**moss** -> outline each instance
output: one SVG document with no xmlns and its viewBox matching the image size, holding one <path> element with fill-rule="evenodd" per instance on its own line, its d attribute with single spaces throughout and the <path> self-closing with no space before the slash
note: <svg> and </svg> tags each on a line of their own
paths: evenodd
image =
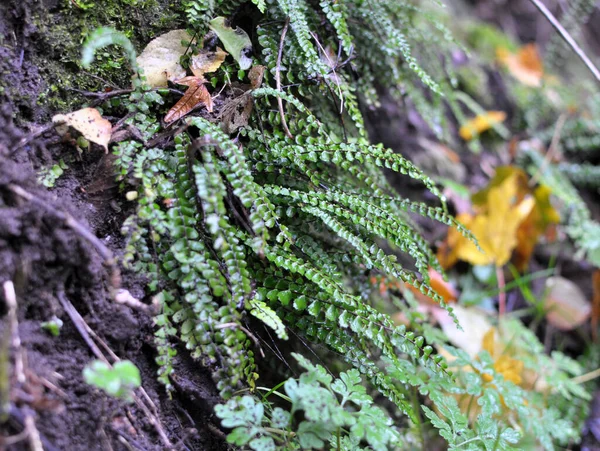
<svg viewBox="0 0 600 451">
<path fill-rule="evenodd" d="M 101 91 L 109 87 L 127 87 L 130 83 L 130 69 L 120 50 L 116 48 L 108 48 L 99 54 L 90 71 L 83 71 L 80 65 L 81 49 L 88 35 L 97 28 L 103 26 L 110 26 L 126 34 L 132 41 L 138 50 L 142 49 L 150 39 L 167 30 L 185 26 L 180 1 L 158 0 L 60 0 L 59 4 L 49 11 L 39 9 L 33 13 L 33 20 L 39 32 L 38 51 L 33 57 L 33 61 L 40 69 L 40 74 L 47 84 L 38 97 L 39 105 L 55 111 L 64 111 L 80 106 L 84 98 L 73 89 L 88 91 Z"/>
</svg>

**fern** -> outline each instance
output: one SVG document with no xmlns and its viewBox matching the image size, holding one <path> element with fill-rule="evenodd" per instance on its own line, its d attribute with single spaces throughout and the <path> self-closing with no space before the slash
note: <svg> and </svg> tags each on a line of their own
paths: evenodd
<svg viewBox="0 0 600 451">
<path fill-rule="evenodd" d="M 122 227 L 129 240 L 125 262 L 132 268 L 150 276 L 149 291 L 161 300 L 162 310 L 155 320 L 160 379 L 169 386 L 176 354 L 171 342 L 177 340 L 202 364 L 210 369 L 224 399 L 245 386 L 253 387 L 259 371 L 254 356 L 254 326 L 258 320 L 273 330 L 279 339 L 287 340 L 291 332 L 339 354 L 414 422 L 419 422 L 414 407 L 406 398 L 406 362 L 419 362 L 441 378 L 448 378 L 447 364 L 415 333 L 399 326 L 365 298 L 363 281 L 371 274 L 382 274 L 414 286 L 452 312 L 429 286 L 428 267 L 441 269 L 424 239 L 417 233 L 410 215 L 418 215 L 456 227 L 470 237 L 445 211 L 445 199 L 434 182 L 407 159 L 382 146 L 369 144 L 359 104 L 367 95 L 375 100 L 375 84 L 398 90 L 418 80 L 438 107 L 441 92 L 452 85 L 445 80 L 435 81 L 415 58 L 411 40 L 422 41 L 427 34 L 413 27 L 415 17 L 425 13 L 407 4 L 391 5 L 381 1 L 340 3 L 322 0 L 317 7 L 303 0 L 279 0 L 255 3 L 265 12 L 256 27 L 256 62 L 266 67 L 264 85 L 251 91 L 254 113 L 236 137 L 224 133 L 214 116 L 191 116 L 173 139 L 159 149 L 129 140 L 114 147 L 121 184 L 132 183 L 138 193 L 138 208 Z M 127 104 L 132 113 L 128 121 L 140 130 L 146 143 L 161 130 L 158 111 L 163 97 L 144 87 L 141 79 Z M 220 0 L 188 0 L 182 3 L 191 29 L 204 34 L 212 17 L 233 11 L 241 2 Z M 440 208 L 398 198 L 381 172 L 385 168 L 418 181 L 441 202 Z M 350 66 L 331 58 L 337 45 L 364 75 L 357 86 Z M 223 93 L 223 106 L 234 92 L 228 71 L 212 80 Z M 86 49 L 86 55 L 102 45 L 125 42 L 114 34 L 100 34 Z M 432 17 L 419 24 L 432 29 L 441 42 L 451 42 L 446 29 Z M 284 102 L 289 133 L 284 129 L 276 101 Z M 275 73 L 280 73 L 283 89 L 275 88 Z M 411 261 L 401 264 L 396 254 L 406 254 Z M 290 34 L 281 40 L 284 26 L 289 26 Z M 389 366 L 378 365 L 378 358 L 385 358 Z M 281 46 L 281 65 L 276 61 Z"/>
</svg>

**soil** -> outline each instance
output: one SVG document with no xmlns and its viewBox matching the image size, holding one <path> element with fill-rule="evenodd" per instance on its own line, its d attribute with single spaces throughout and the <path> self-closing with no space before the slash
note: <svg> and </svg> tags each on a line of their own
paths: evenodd
<svg viewBox="0 0 600 451">
<path fill-rule="evenodd" d="M 152 318 L 145 312 L 114 303 L 109 295 L 114 276 L 102 257 L 82 232 L 67 224 L 65 214 L 70 215 L 117 256 L 122 252 L 123 241 L 119 229 L 127 213 L 119 204 L 118 193 L 110 186 L 97 186 L 106 164 L 101 150 L 87 153 L 70 161 L 68 174 L 60 178 L 51 192 L 37 183 L 35 170 L 64 156 L 77 154 L 73 147 L 58 141 L 33 121 L 49 114 L 36 105 L 36 100 L 45 87 L 32 60 L 35 56 L 34 41 L 37 31 L 29 23 L 32 2 L 10 2 L 0 4 L 0 36 L 11 37 L 12 42 L 0 41 L 0 97 L 0 286 L 7 288 L 7 281 L 13 282 L 17 303 L 18 334 L 24 365 L 21 381 L 14 370 L 6 388 L 2 375 L 0 403 L 11 406 L 8 412 L 0 408 L 0 449 L 15 450 L 30 449 L 31 434 L 23 434 L 29 417 L 33 418 L 44 450 L 158 450 L 171 449 L 216 450 L 225 449 L 224 436 L 210 415 L 219 397 L 209 373 L 186 358 L 183 351 L 177 362 L 176 392 L 171 400 L 156 378 L 155 354 L 152 344 Z M 131 360 L 140 370 L 147 400 L 139 404 L 118 400 L 85 383 L 82 374 L 83 368 L 97 357 L 63 307 L 70 303 L 101 341 L 120 358 Z M 4 338 L 0 358 L 5 362 L 11 324 L 7 309 L 7 292 L 5 288 L 0 295 L 0 335 Z M 122 273 L 120 285 L 144 301 L 144 280 L 135 274 Z M 41 323 L 51 320 L 54 315 L 64 323 L 57 338 L 41 328 Z M 102 354 L 109 355 L 108 351 L 100 346 Z M 19 126 L 15 125 L 13 117 L 18 117 Z"/>
</svg>

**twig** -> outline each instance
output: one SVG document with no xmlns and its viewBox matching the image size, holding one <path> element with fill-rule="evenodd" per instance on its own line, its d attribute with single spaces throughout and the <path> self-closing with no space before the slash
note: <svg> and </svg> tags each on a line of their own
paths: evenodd
<svg viewBox="0 0 600 451">
<path fill-rule="evenodd" d="M 575 377 L 572 378 L 571 381 L 578 384 L 584 383 L 592 380 L 596 378 L 600 377 L 600 368 L 597 368 L 597 369 L 582 375 Z"/>
<path fill-rule="evenodd" d="M 109 283 L 111 290 L 111 297 L 115 295 L 116 291 L 120 286 L 120 272 L 117 266 L 116 261 L 111 251 L 91 232 L 68 213 L 64 211 L 59 210 L 30 193 L 19 186 L 9 183 L 8 188 L 19 196 L 41 207 L 46 210 L 51 212 L 62 220 L 66 225 L 92 245 L 104 260 L 104 264 L 109 268 L 110 277 L 109 278 Z"/>
<path fill-rule="evenodd" d="M 118 289 L 115 294 L 114 299 L 115 302 L 126 306 L 132 309 L 140 311 L 152 316 L 158 313 L 159 308 L 158 303 L 154 302 L 149 305 L 142 302 L 133 296 L 131 294 L 128 290 L 122 289 Z"/>
<path fill-rule="evenodd" d="M 19 385 L 24 384 L 27 380 L 24 369 L 23 354 L 18 328 L 17 305 L 17 300 L 13 282 L 11 280 L 4 282 L 3 287 L 6 304 L 8 308 L 8 316 L 10 324 L 11 336 L 11 346 L 13 350 L 15 359 L 14 370 L 16 379 Z M 29 413 L 28 409 L 25 409 L 24 416 L 24 431 L 26 431 L 31 451 L 44 451 L 39 433 L 37 429 L 33 415 Z"/>
<path fill-rule="evenodd" d="M 282 32 L 280 40 L 277 59 L 275 76 L 276 82 L 276 86 L 278 91 L 282 92 L 281 85 L 281 79 L 280 75 L 281 69 L 281 63 L 283 51 L 283 46 L 285 38 L 288 28 L 290 20 L 289 17 L 287 17 Z M 283 106 L 283 101 L 281 97 L 277 97 L 279 111 L 281 118 L 282 126 L 288 138 L 293 139 L 293 136 L 290 131 L 288 127 L 286 122 L 285 117 Z"/>
<path fill-rule="evenodd" d="M 558 32 L 561 36 L 574 51 L 592 73 L 596 80 L 600 82 L 600 72 L 598 69 L 576 42 L 566 29 L 562 26 L 551 12 L 540 0 L 530 0 Z"/>
<path fill-rule="evenodd" d="M 16 295 L 13 282 L 11 280 L 4 282 L 3 287 L 5 301 L 8 308 L 8 316 L 11 334 L 11 347 L 15 354 L 15 365 L 14 369 L 17 380 L 20 385 L 27 381 L 24 372 L 23 357 L 21 353 L 21 342 L 18 330 L 17 305 Z"/>
<path fill-rule="evenodd" d="M 57 296 L 63 308 L 70 318 L 77 330 L 96 358 L 110 365 L 109 361 L 91 338 L 88 329 L 89 327 L 82 317 L 69 300 L 68 300 L 63 292 L 59 292 Z"/>
<path fill-rule="evenodd" d="M 100 339 L 84 320 L 72 304 L 62 292 L 58 294 L 59 300 L 78 331 L 94 355 L 99 359 L 111 366 L 111 363 L 92 339 L 92 336 L 103 346 L 114 361 L 119 361 L 120 359 L 108 346 L 105 342 Z M 141 394 L 141 398 L 136 392 L 132 394 L 133 399 L 136 404 L 145 414 L 149 422 L 153 425 L 165 448 L 169 450 L 174 449 L 163 428 L 158 417 L 158 410 L 144 389 L 141 386 L 137 391 Z"/>
</svg>

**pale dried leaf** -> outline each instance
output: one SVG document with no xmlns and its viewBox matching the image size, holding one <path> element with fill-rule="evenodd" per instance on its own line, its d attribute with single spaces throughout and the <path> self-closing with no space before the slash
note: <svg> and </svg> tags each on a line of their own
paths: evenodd
<svg viewBox="0 0 600 451">
<path fill-rule="evenodd" d="M 192 37 L 188 34 L 186 30 L 173 30 L 158 37 L 151 41 L 137 58 L 138 66 L 142 68 L 148 84 L 153 87 L 166 87 L 169 81 L 174 81 L 185 76 L 186 72 L 184 68 L 180 65 L 180 58 L 187 51 L 187 46 L 182 45 L 182 41 L 191 41 Z"/>
<path fill-rule="evenodd" d="M 547 293 L 544 301 L 544 305 L 547 311 L 546 317 L 549 323 L 560 330 L 566 331 L 574 329 L 581 325 L 590 317 L 592 308 L 586 297 L 579 287 L 572 282 L 562 277 L 552 277 L 546 280 Z"/>
<path fill-rule="evenodd" d="M 487 318 L 488 314 L 481 310 L 474 308 L 466 308 L 459 305 L 453 306 L 453 311 L 464 330 L 458 329 L 454 321 L 445 310 L 437 309 L 434 311 L 434 315 L 451 344 L 463 350 L 472 357 L 476 356 L 482 349 L 483 339 L 492 326 Z"/>
<path fill-rule="evenodd" d="M 190 69 L 196 77 L 202 77 L 206 73 L 212 73 L 219 69 L 228 54 L 220 48 L 218 46 L 215 52 L 205 49 L 200 50 L 199 54 L 192 56 L 190 64 Z"/>
<path fill-rule="evenodd" d="M 110 122 L 102 117 L 99 111 L 94 108 L 85 108 L 66 114 L 61 114 L 55 115 L 52 119 L 53 123 L 57 126 L 57 132 L 62 135 L 68 130 L 63 126 L 71 127 L 76 130 L 87 140 L 95 143 L 101 146 L 108 152 L 108 144 L 111 138 L 112 126 Z"/>
</svg>

